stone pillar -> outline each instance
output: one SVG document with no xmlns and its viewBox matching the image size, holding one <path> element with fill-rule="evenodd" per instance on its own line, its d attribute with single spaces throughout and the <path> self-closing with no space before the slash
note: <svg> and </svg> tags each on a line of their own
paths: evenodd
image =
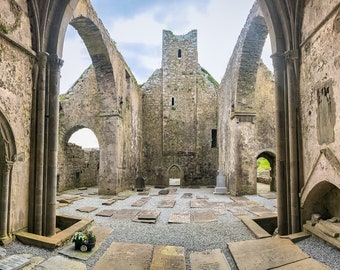
<svg viewBox="0 0 340 270">
<path fill-rule="evenodd" d="M 281 53 L 276 53 L 271 56 L 273 60 L 274 71 L 275 81 L 275 97 L 276 119 L 276 165 L 277 194 L 278 194 L 277 202 L 278 216 L 278 231 L 279 235 L 284 235 L 288 234 L 288 224 L 287 193 L 287 185 L 286 181 L 287 177 L 286 172 L 286 125 L 285 112 L 286 104 L 285 81 L 285 68 L 284 55 Z"/>
<path fill-rule="evenodd" d="M 32 225 L 33 233 L 41 235 L 43 222 L 42 218 L 43 208 L 43 190 L 44 168 L 45 140 L 44 133 L 45 135 L 45 104 L 46 82 L 46 72 L 47 60 L 48 54 L 44 52 L 40 52 L 38 56 L 38 64 L 39 70 L 38 79 L 36 100 L 32 101 L 36 103 L 36 114 L 35 137 L 35 149 L 31 149 L 35 152 L 35 161 L 34 168 L 35 174 L 32 179 L 34 188 L 31 195 L 34 196 L 34 207 L 33 213 L 34 221 Z"/>
<path fill-rule="evenodd" d="M 216 185 L 215 189 L 214 194 L 222 195 L 227 194 L 227 190 L 225 180 L 226 182 L 225 176 L 223 174 L 222 169 L 219 169 L 218 172 L 218 174 L 216 178 Z"/>
<path fill-rule="evenodd" d="M 10 183 L 10 174 L 13 164 L 14 163 L 10 161 L 6 161 L 5 165 L 2 172 L 0 172 L 3 176 L 3 179 L 2 184 L 0 189 L 1 193 L 0 215 L 1 216 L 0 225 L 0 241 L 2 242 L 6 241 L 7 238 L 8 240 L 8 223 L 9 211 L 10 189 L 9 191 Z"/>
<path fill-rule="evenodd" d="M 298 58 L 298 52 L 295 50 L 285 52 L 286 59 L 287 79 L 288 105 L 288 119 L 289 123 L 288 127 L 289 131 L 289 177 L 290 189 L 289 187 L 290 194 L 288 195 L 290 200 L 290 205 L 291 225 L 289 229 L 289 233 L 293 233 L 300 232 L 300 217 L 299 194 L 298 159 L 298 125 L 297 121 L 298 109 L 297 103 L 298 101 L 298 89 L 297 80 L 294 67 L 294 63 Z"/>
<path fill-rule="evenodd" d="M 47 160 L 46 203 L 45 207 L 46 211 L 46 227 L 45 235 L 50 236 L 55 234 L 56 226 L 56 198 L 57 176 L 57 166 L 58 144 L 58 136 L 59 114 L 59 99 L 60 77 L 60 68 L 62 67 L 63 61 L 55 55 L 49 57 L 49 80 L 48 111 L 47 118 L 48 116 L 48 137 Z"/>
</svg>

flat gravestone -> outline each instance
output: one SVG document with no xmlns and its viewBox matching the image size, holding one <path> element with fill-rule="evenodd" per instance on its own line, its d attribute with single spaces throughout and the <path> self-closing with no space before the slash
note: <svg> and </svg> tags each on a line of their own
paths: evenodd
<svg viewBox="0 0 340 270">
<path fill-rule="evenodd" d="M 111 199 L 109 200 L 108 200 L 102 203 L 102 205 L 111 205 L 117 201 L 115 199 Z"/>
<path fill-rule="evenodd" d="M 228 243 L 229 249 L 239 269 L 255 269 L 260 270 L 271 269 L 302 260 L 310 257 L 305 253 L 297 246 L 287 239 L 282 239 L 278 237 L 272 237 L 270 238 L 266 238 L 255 240 L 250 240 L 239 242 L 232 243 Z"/>
<path fill-rule="evenodd" d="M 275 193 L 261 193 L 263 194 L 259 194 L 257 195 L 267 199 L 275 199 L 277 198 L 277 194 Z"/>
<path fill-rule="evenodd" d="M 111 218 L 115 220 L 132 220 L 140 211 L 141 210 L 131 209 L 122 209 L 118 210 L 115 210 Z"/>
<path fill-rule="evenodd" d="M 140 207 L 147 203 L 151 198 L 152 197 L 143 197 L 134 202 L 131 206 L 134 207 Z"/>
<path fill-rule="evenodd" d="M 161 190 L 157 193 L 160 195 L 165 195 L 169 194 L 169 189 L 164 189 L 162 190 Z"/>
<path fill-rule="evenodd" d="M 192 222 L 200 223 L 207 222 L 213 222 L 217 221 L 216 216 L 214 212 L 210 210 L 199 210 L 192 212 L 191 219 L 192 217 Z"/>
<path fill-rule="evenodd" d="M 94 211 L 98 209 L 97 207 L 87 206 L 83 207 L 81 207 L 75 210 L 77 210 L 77 211 L 89 213 Z"/>
<path fill-rule="evenodd" d="M 113 196 L 112 199 L 119 200 L 124 200 L 130 197 L 126 195 L 119 195 L 117 196 Z"/>
<path fill-rule="evenodd" d="M 246 204 L 233 202 L 231 203 L 226 203 L 226 209 L 234 215 L 234 216 L 249 215 L 249 212 L 246 210 L 245 205 Z"/>
<path fill-rule="evenodd" d="M 191 217 L 190 212 L 174 212 L 176 213 L 171 213 L 170 218 L 169 217 L 168 223 L 190 223 L 190 221 Z"/>
<path fill-rule="evenodd" d="M 226 203 L 224 202 L 209 202 L 210 207 L 213 208 L 221 209 L 225 209 L 226 205 Z"/>
<path fill-rule="evenodd" d="M 197 252 L 193 252 L 190 254 L 190 258 L 191 268 L 193 270 L 229 270 L 231 269 L 223 253 L 220 249 L 215 249 L 210 251 Z"/>
<path fill-rule="evenodd" d="M 206 199 L 204 200 L 208 199 L 208 196 L 207 195 L 196 195 L 196 199 Z"/>
<path fill-rule="evenodd" d="M 163 200 L 159 202 L 157 207 L 160 208 L 173 208 L 176 202 L 176 200 L 171 198 L 167 199 L 163 199 Z"/>
<path fill-rule="evenodd" d="M 258 216 L 265 216 L 274 215 L 276 214 L 272 211 L 262 206 L 249 206 L 251 207 L 247 207 L 247 210 L 254 214 Z"/>
<path fill-rule="evenodd" d="M 231 199 L 236 202 L 240 202 L 240 201 L 244 202 L 245 201 L 249 201 L 249 199 L 243 196 L 230 196 L 230 200 Z"/>
<path fill-rule="evenodd" d="M 276 268 L 274 269 L 283 270 L 289 270 L 293 269 L 304 270 L 330 270 L 332 269 L 322 263 L 311 258 L 307 258 L 309 259 L 306 259 L 299 261 L 286 265 Z"/>
<path fill-rule="evenodd" d="M 20 269 L 25 266 L 29 264 L 30 264 L 31 260 L 17 255 L 12 255 L 0 261 L 0 269 L 3 270 L 13 270 Z"/>
<path fill-rule="evenodd" d="M 114 214 L 115 210 L 111 209 L 106 209 L 108 210 L 103 210 L 100 212 L 96 214 L 96 216 L 109 217 L 110 217 Z"/>
<path fill-rule="evenodd" d="M 110 246 L 100 258 L 95 265 L 93 269 L 96 270 L 108 270 L 106 269 L 115 270 L 124 270 L 122 269 L 137 270 L 148 269 L 149 263 L 151 259 L 153 247 L 152 245 L 145 244 L 123 243 L 119 243 L 113 242 Z"/>
<path fill-rule="evenodd" d="M 131 220 L 135 222 L 146 223 L 156 223 L 158 216 L 160 215 L 160 211 L 156 210 L 145 210 L 141 211 Z"/>
<path fill-rule="evenodd" d="M 173 246 L 155 246 L 153 256 L 152 262 L 150 268 L 150 270 L 185 270 L 186 268 L 185 257 L 185 252 L 183 247 Z"/>
<path fill-rule="evenodd" d="M 60 249 L 59 253 L 71 258 L 75 258 L 81 260 L 87 260 L 99 249 L 102 244 L 112 232 L 112 228 L 108 227 L 101 227 L 97 226 L 99 227 L 94 227 L 90 229 L 94 234 L 96 237 L 96 244 L 94 248 L 91 251 L 87 252 L 82 252 L 78 250 L 75 250 L 74 245 L 73 243 L 65 247 L 61 250 Z M 73 268 L 69 267 L 71 268 L 58 268 L 61 269 L 76 269 L 78 268 Z"/>
<path fill-rule="evenodd" d="M 191 199 L 193 195 L 192 193 L 185 193 L 180 197 L 183 199 Z"/>
<path fill-rule="evenodd" d="M 198 199 L 196 200 L 191 200 L 190 203 L 190 207 L 193 208 L 206 208 L 210 206 L 208 201 L 204 199 Z"/>
<path fill-rule="evenodd" d="M 83 263 L 75 260 L 74 259 L 70 259 L 63 256 L 58 255 L 48 259 L 42 263 L 36 266 L 34 269 L 43 270 L 57 270 L 66 269 L 81 270 L 85 270 L 87 269 L 86 264 Z"/>
</svg>

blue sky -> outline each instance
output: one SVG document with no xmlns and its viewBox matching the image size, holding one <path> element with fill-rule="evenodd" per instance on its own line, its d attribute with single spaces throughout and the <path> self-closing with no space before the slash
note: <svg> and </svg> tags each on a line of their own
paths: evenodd
<svg viewBox="0 0 340 270">
<path fill-rule="evenodd" d="M 237 39 L 255 0 L 121 0 L 91 0 L 93 6 L 104 25 L 135 76 L 139 84 L 143 84 L 155 70 L 161 67 L 162 29 L 170 30 L 177 35 L 183 35 L 194 29 L 198 30 L 198 57 L 200 65 L 210 72 L 219 83 L 223 76 Z M 63 57 L 64 65 L 61 71 L 61 93 L 65 93 L 69 89 L 91 62 L 85 46 L 75 30 L 69 25 L 65 39 Z M 266 43 L 264 50 L 264 61 L 269 65 L 268 55 L 270 55 L 270 44 Z"/>
</svg>

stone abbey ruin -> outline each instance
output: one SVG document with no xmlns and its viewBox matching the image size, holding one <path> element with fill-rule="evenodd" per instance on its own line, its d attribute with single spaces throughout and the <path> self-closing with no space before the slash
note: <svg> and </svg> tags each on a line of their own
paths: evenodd
<svg viewBox="0 0 340 270">
<path fill-rule="evenodd" d="M 228 191 L 235 196 L 256 193 L 256 160 L 264 156 L 271 164 L 272 187 L 277 193 L 277 223 L 279 236 L 300 232 L 305 228 L 313 230 L 311 217 L 317 213 L 322 220 L 330 219 L 339 225 L 340 209 L 340 124 L 337 104 L 340 100 L 340 2 L 336 0 L 284 0 L 280 1 L 264 0 L 255 1 L 230 59 L 226 59 L 225 75 L 219 84 L 198 62 L 196 29 L 184 35 L 175 35 L 169 30 L 163 30 L 162 66 L 140 87 L 133 74 L 88 0 L 1 0 L 0 17 L 0 164 L 0 241 L 5 244 L 12 240 L 16 232 L 24 230 L 37 235 L 51 236 L 56 234 L 56 195 L 58 191 L 76 187 L 98 185 L 99 195 L 110 195 L 132 188 L 138 176 L 144 176 L 147 185 L 211 186 L 216 184 L 217 169 L 222 169 Z M 60 71 L 63 63 L 62 57 L 64 36 L 68 25 L 75 27 L 86 46 L 93 63 L 66 94 L 59 96 Z M 67 142 L 73 133 L 84 127 L 89 128 L 96 134 L 100 147 L 100 151 L 86 151 Z M 266 37 L 271 39 L 274 76 L 260 60 Z M 339 238 L 331 236 L 329 241 L 339 243 Z"/>
</svg>

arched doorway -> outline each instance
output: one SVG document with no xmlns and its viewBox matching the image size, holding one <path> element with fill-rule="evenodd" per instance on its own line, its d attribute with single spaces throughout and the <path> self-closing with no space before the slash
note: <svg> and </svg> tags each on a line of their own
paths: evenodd
<svg viewBox="0 0 340 270">
<path fill-rule="evenodd" d="M 0 110 L 0 242 L 4 243 L 9 237 L 9 218 L 10 212 L 11 190 L 11 173 L 14 162 L 16 158 L 16 150 L 14 136 L 12 132 L 11 128 L 7 120 Z"/>
<path fill-rule="evenodd" d="M 275 156 L 273 153 L 269 152 L 263 152 L 257 156 L 257 194 L 261 193 L 272 192 L 276 191 L 275 174 L 275 166 L 276 168 Z"/>
</svg>

